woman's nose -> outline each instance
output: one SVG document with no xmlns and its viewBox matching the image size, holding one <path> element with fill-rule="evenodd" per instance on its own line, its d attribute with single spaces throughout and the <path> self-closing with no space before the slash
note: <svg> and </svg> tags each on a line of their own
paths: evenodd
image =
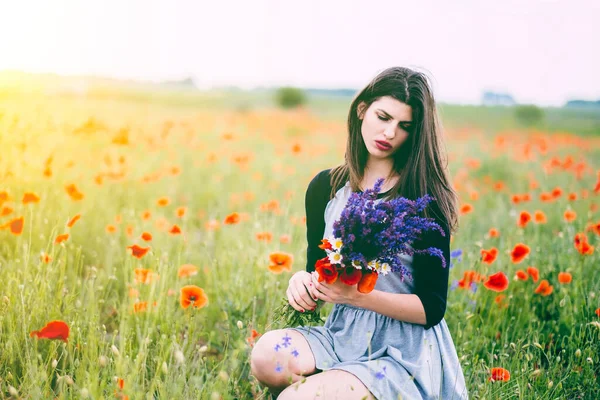
<svg viewBox="0 0 600 400">
<path fill-rule="evenodd" d="M 385 131 L 384 134 L 386 138 L 390 139 L 390 140 L 394 138 L 395 134 L 395 127 L 392 126 L 388 126 Z"/>
</svg>

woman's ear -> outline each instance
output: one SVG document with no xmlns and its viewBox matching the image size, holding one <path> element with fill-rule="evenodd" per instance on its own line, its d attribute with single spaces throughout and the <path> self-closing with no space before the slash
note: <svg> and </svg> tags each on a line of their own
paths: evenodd
<svg viewBox="0 0 600 400">
<path fill-rule="evenodd" d="M 359 104 L 357 107 L 357 115 L 360 120 L 362 120 L 366 111 L 367 107 L 366 103 L 364 101 L 360 103 Z"/>
</svg>

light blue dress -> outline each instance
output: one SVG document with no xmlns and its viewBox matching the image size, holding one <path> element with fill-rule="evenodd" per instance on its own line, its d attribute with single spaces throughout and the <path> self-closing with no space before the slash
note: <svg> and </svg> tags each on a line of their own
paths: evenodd
<svg viewBox="0 0 600 400">
<path fill-rule="evenodd" d="M 468 395 L 462 370 L 451 335 L 445 320 L 428 329 L 421 325 L 400 321 L 366 309 L 343 304 L 335 304 L 324 325 L 320 326 L 291 328 L 303 335 L 308 342 L 316 360 L 316 368 L 320 370 L 338 369 L 352 373 L 363 383 L 378 400 L 413 399 L 467 399 Z M 348 182 L 325 207 L 325 229 L 323 238 L 332 235 L 333 223 L 338 219 L 352 192 Z M 401 281 L 398 274 L 389 273 L 379 276 L 374 290 L 408 294 L 413 293 L 413 280 Z M 412 256 L 402 255 L 405 267 L 412 272 Z"/>
</svg>

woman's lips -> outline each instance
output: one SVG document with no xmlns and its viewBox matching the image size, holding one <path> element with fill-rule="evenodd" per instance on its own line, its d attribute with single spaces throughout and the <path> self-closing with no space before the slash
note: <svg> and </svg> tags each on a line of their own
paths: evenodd
<svg viewBox="0 0 600 400">
<path fill-rule="evenodd" d="M 391 146 L 379 141 L 375 141 L 376 146 L 381 150 L 387 150 L 391 149 Z"/>
</svg>

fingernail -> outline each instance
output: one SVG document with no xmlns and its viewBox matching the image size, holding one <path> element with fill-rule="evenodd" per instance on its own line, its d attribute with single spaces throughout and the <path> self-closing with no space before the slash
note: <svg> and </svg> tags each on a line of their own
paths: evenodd
<svg viewBox="0 0 600 400">
<path fill-rule="evenodd" d="M 304 312 L 304 309 L 299 310 L 302 312 Z"/>
</svg>

